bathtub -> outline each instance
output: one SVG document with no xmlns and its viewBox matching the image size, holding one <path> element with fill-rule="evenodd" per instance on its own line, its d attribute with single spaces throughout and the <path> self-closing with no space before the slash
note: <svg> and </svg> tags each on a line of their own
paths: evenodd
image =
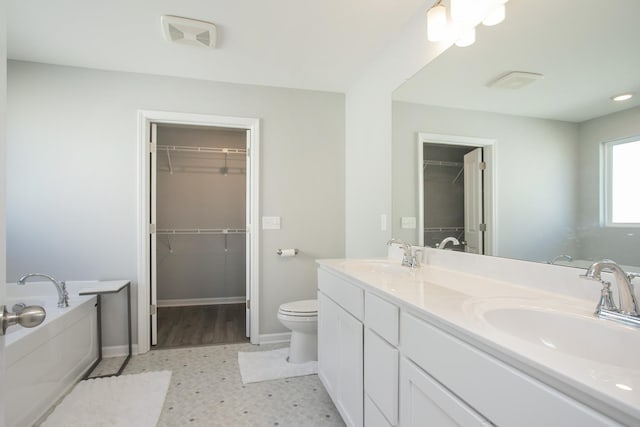
<svg viewBox="0 0 640 427">
<path fill-rule="evenodd" d="M 15 326 L 9 328 L 5 337 L 6 385 L 6 426 L 11 427 L 31 426 L 35 422 L 86 373 L 88 369 L 98 358 L 97 335 L 96 296 L 79 296 L 70 292 L 69 308 L 58 308 L 55 289 L 51 284 L 33 285 L 29 283 L 25 287 L 8 283 L 6 305 L 9 311 L 15 303 L 42 305 L 46 310 L 46 319 L 42 324 L 34 328 L 28 329 Z M 32 296 L 27 294 L 36 292 L 43 296 Z"/>
</svg>

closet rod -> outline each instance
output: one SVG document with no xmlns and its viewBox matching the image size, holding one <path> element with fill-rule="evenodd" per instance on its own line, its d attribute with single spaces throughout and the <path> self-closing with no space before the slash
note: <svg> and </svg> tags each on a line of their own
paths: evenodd
<svg viewBox="0 0 640 427">
<path fill-rule="evenodd" d="M 245 229 L 158 229 L 156 234 L 179 235 L 184 235 L 207 234 L 246 234 L 247 230 Z"/>
<path fill-rule="evenodd" d="M 423 167 L 430 166 L 443 166 L 458 167 L 462 167 L 464 164 L 460 162 L 443 161 L 429 160 L 424 160 L 423 163 Z"/>
<path fill-rule="evenodd" d="M 169 151 L 184 152 L 194 152 L 209 153 L 232 154 L 246 154 L 246 149 L 234 148 L 220 148 L 208 147 L 186 146 L 178 146 L 158 145 L 157 149 L 169 152 Z"/>
<path fill-rule="evenodd" d="M 423 232 L 435 232 L 454 231 L 464 231 L 464 227 L 425 227 Z"/>
</svg>

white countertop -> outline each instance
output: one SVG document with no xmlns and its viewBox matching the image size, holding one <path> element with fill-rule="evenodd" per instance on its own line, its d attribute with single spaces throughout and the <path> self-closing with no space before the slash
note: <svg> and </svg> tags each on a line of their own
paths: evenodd
<svg viewBox="0 0 640 427">
<path fill-rule="evenodd" d="M 513 285 L 493 279 L 427 265 L 417 269 L 402 267 L 398 263 L 386 259 L 374 260 L 356 260 L 335 259 L 318 261 L 319 265 L 351 280 L 366 290 L 387 298 L 401 306 L 403 310 L 418 316 L 541 381 L 616 419 L 628 422 L 629 417 L 640 424 L 640 355 L 634 350 L 640 348 L 640 331 L 605 320 L 594 318 L 593 313 L 597 301 L 584 300 L 533 288 Z M 564 342 L 550 343 L 541 338 L 542 345 L 497 328 L 486 320 L 486 312 L 497 309 L 532 309 L 542 312 L 559 312 L 576 320 L 575 340 L 579 345 L 574 344 L 571 336 Z M 591 349 L 602 351 L 604 344 L 594 337 L 591 345 L 589 326 L 614 335 L 624 329 L 624 334 L 632 339 L 617 343 L 620 347 L 604 349 L 603 355 L 608 351 L 624 362 L 617 366 L 600 356 L 599 361 L 589 356 Z M 590 344 L 581 348 L 582 343 Z M 621 417 L 620 411 L 627 415 Z"/>
</svg>

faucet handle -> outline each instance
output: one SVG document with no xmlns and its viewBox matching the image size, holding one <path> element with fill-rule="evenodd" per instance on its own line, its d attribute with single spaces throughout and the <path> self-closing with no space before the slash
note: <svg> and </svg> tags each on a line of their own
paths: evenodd
<svg viewBox="0 0 640 427">
<path fill-rule="evenodd" d="M 611 283 L 606 281 L 602 281 L 603 285 L 601 292 L 601 297 L 599 302 L 596 308 L 595 314 L 599 314 L 603 309 L 610 311 L 618 312 L 618 309 L 613 301 L 612 293 L 610 287 Z"/>
</svg>

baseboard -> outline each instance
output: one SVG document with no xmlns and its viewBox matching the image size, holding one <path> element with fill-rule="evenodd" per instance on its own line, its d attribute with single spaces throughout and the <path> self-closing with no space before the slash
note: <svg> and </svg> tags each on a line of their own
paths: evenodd
<svg viewBox="0 0 640 427">
<path fill-rule="evenodd" d="M 120 345 L 116 346 L 106 346 L 102 348 L 102 352 L 103 358 L 119 357 L 128 355 L 128 345 Z M 138 354 L 137 344 L 132 344 L 132 354 L 134 355 Z"/>
<path fill-rule="evenodd" d="M 285 333 L 263 334 L 259 335 L 259 344 L 272 344 L 290 342 L 291 332 L 283 332 Z"/>
<path fill-rule="evenodd" d="M 229 304 L 245 303 L 246 299 L 244 296 L 238 296 L 236 297 L 203 298 L 185 299 L 173 299 L 157 300 L 157 306 L 160 307 L 191 306 L 206 305 Z"/>
</svg>

